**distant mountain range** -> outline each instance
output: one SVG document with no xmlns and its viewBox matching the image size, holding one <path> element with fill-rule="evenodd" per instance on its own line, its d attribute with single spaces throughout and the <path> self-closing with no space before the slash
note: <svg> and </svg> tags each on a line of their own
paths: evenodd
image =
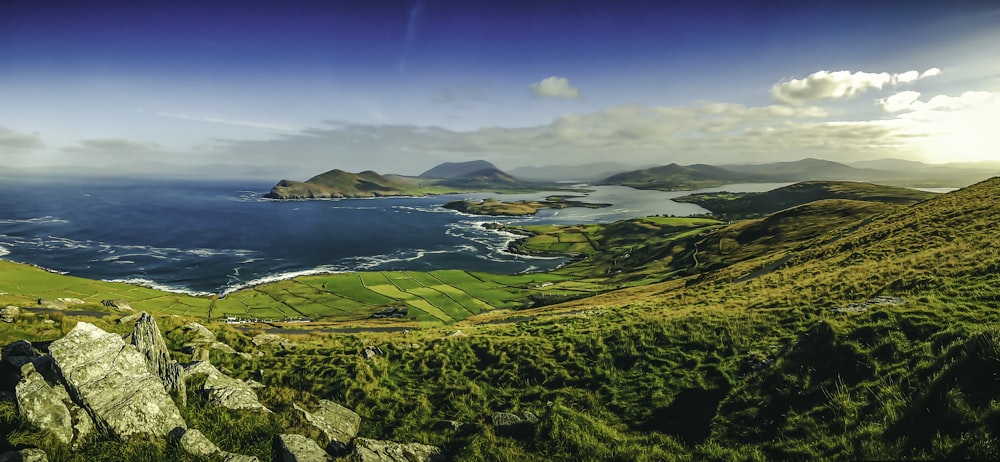
<svg viewBox="0 0 1000 462">
<path fill-rule="evenodd" d="M 762 164 L 712 166 L 704 164 L 697 164 L 685 166 L 674 164 L 620 173 L 601 180 L 597 184 L 630 186 L 638 189 L 679 190 L 689 190 L 735 183 L 774 182 L 793 182 L 815 180 L 832 180 L 871 181 L 884 184 L 918 187 L 959 187 L 983 180 L 997 174 L 997 170 L 960 168 L 893 159 L 888 159 L 859 163 L 853 166 L 830 161 L 810 158 L 797 161 Z"/>
<path fill-rule="evenodd" d="M 599 185 L 621 185 L 639 189 L 690 190 L 736 183 L 789 182 L 821 180 L 867 181 L 882 184 L 915 187 L 961 187 L 996 175 L 1000 169 L 991 169 L 989 164 L 967 166 L 935 165 L 897 159 L 885 159 L 861 162 L 852 165 L 810 158 L 797 161 L 762 164 L 722 165 L 695 164 L 684 166 L 675 163 L 612 174 L 599 179 L 585 172 L 613 171 L 621 164 L 605 163 L 563 167 L 549 166 L 536 168 L 520 167 L 516 171 L 528 174 L 530 179 L 504 172 L 488 161 L 450 162 L 440 164 L 415 177 L 389 174 L 384 175 L 371 171 L 353 173 L 335 169 L 304 181 L 281 180 L 265 197 L 279 199 L 294 199 L 420 195 L 476 191 L 491 191 L 508 192 L 559 188 L 555 183 L 536 181 L 544 178 L 550 181 L 559 178 L 589 181 Z M 566 171 L 558 174 L 561 167 Z"/>
</svg>

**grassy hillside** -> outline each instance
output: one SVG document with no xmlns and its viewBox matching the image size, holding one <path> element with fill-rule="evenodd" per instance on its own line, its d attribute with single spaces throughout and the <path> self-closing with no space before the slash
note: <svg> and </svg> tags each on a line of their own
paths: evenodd
<svg viewBox="0 0 1000 462">
<path fill-rule="evenodd" d="M 645 264 L 690 261 L 691 273 L 663 274 L 665 280 L 537 308 L 484 311 L 445 327 L 428 326 L 408 332 L 304 335 L 293 337 L 301 346 L 291 351 L 264 351 L 248 360 L 216 351 L 211 360 L 236 377 L 260 379 L 267 387 L 261 393 L 264 404 L 277 411 L 272 415 L 226 413 L 190 405 L 184 415 L 223 448 L 268 457 L 259 442 L 294 427 L 290 402 L 329 398 L 346 405 L 363 415 L 362 436 L 437 444 L 456 460 L 689 460 L 1000 459 L 1000 390 L 995 385 L 1000 368 L 1000 245 L 994 225 L 1000 206 L 1000 179 L 993 179 L 965 189 L 908 205 L 847 200 L 817 201 L 759 219 L 706 229 L 661 218 L 620 223 L 617 232 L 594 228 L 534 230 L 567 242 L 534 242 L 539 248 L 567 244 L 578 234 L 591 245 L 576 247 L 588 255 L 649 243 Z M 0 402 L 1 449 L 17 444 L 46 446 L 53 460 L 128 459 L 141 446 L 146 460 L 171 457 L 170 447 L 94 443 L 72 452 L 24 427 L 9 401 Z M 372 273 L 371 285 L 407 293 L 422 288 L 404 274 Z M 536 413 L 540 422 L 506 427 L 489 426 L 491 413 Z M 209 326 L 240 351 L 255 352 L 245 334 L 221 325 Z M 40 318 L 0 325 L 0 333 L 31 333 L 45 328 Z M 432 429 L 443 418 L 467 423 L 457 432 Z M 457 272 L 439 276 L 443 286 L 460 287 L 465 276 Z M 367 360 L 359 352 L 374 344 L 385 353 Z M 178 329 L 184 319 L 165 316 L 160 326 Z M 74 322 L 66 317 L 48 329 L 66 329 Z M 180 350 L 180 336 L 169 333 L 169 347 Z M 484 302 L 485 286 L 468 293 Z M 521 275 L 494 280 L 509 287 Z M 670 257 L 653 258 L 666 247 Z"/>
<path fill-rule="evenodd" d="M 792 207 L 823 199 L 843 199 L 880 202 L 894 204 L 909 204 L 930 198 L 937 194 L 902 187 L 879 185 L 869 183 L 848 181 L 805 181 L 765 192 L 757 193 L 699 193 L 672 199 L 678 202 L 695 203 L 711 211 L 714 215 L 728 220 L 758 217 Z"/>
</svg>

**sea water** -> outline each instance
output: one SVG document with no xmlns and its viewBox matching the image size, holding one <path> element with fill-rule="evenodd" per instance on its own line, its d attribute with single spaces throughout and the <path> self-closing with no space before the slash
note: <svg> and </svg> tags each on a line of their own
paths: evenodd
<svg viewBox="0 0 1000 462">
<path fill-rule="evenodd" d="M 253 284 L 304 274 L 347 271 L 459 269 L 508 273 L 550 270 L 568 261 L 563 258 L 542 258 L 511 254 L 506 247 L 517 236 L 484 228 L 483 223 L 521 224 L 606 222 L 647 215 L 689 215 L 707 212 L 696 205 L 676 203 L 668 199 L 687 193 L 668 193 L 610 186 L 597 187 L 580 200 L 615 204 L 603 209 L 574 208 L 546 211 L 529 218 L 498 218 L 466 215 L 440 207 L 450 200 L 489 197 L 511 200 L 580 193 L 552 192 L 510 196 L 483 193 L 418 197 L 326 200 L 278 201 L 262 198 L 272 185 L 258 182 L 212 182 L 103 179 L 99 180 L 38 180 L 6 178 L 0 186 L 0 258 L 36 265 L 50 270 L 88 278 L 136 283 L 173 291 L 222 294 Z"/>
</svg>

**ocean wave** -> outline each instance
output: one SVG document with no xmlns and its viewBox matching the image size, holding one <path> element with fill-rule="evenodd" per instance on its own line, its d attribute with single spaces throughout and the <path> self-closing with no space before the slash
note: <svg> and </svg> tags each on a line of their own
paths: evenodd
<svg viewBox="0 0 1000 462">
<path fill-rule="evenodd" d="M 0 246 L 0 257 L 2 257 L 10 254 L 11 253 L 7 248 Z"/>
<path fill-rule="evenodd" d="M 302 276 L 318 275 L 323 274 L 332 274 L 346 272 L 341 268 L 329 265 L 324 265 L 319 267 L 303 270 L 291 271 L 265 276 L 247 281 L 240 282 L 227 285 L 221 294 L 223 297 L 234 292 L 250 287 L 287 280 Z"/>
<path fill-rule="evenodd" d="M 62 224 L 69 223 L 69 221 L 51 216 L 43 216 L 45 217 L 40 217 L 24 219 L 0 219 L 0 224 Z"/>
<path fill-rule="evenodd" d="M 199 297 L 203 297 L 216 295 L 210 292 L 198 291 L 194 291 L 187 288 L 170 285 L 143 278 L 132 277 L 134 278 L 109 279 L 105 279 L 106 282 L 112 282 L 130 284 L 167 292 L 183 294 Z"/>
</svg>

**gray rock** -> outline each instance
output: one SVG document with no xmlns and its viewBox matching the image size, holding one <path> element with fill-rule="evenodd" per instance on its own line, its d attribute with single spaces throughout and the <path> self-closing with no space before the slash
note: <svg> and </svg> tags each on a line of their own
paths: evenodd
<svg viewBox="0 0 1000 462">
<path fill-rule="evenodd" d="M 177 441 L 179 447 L 186 453 L 201 457 L 209 457 L 223 452 L 199 430 L 193 428 L 189 429 L 178 428 L 171 432 L 170 437 Z"/>
<path fill-rule="evenodd" d="M 45 308 L 59 310 L 66 310 L 68 305 L 64 302 L 57 300 L 44 299 L 38 298 L 37 303 L 40 307 Z"/>
<path fill-rule="evenodd" d="M 499 427 L 513 425 L 520 423 L 523 421 L 521 417 L 515 414 L 503 412 L 495 412 L 490 417 L 490 424 L 495 427 Z"/>
<path fill-rule="evenodd" d="M 21 311 L 19 307 L 15 306 L 7 306 L 0 311 L 0 318 L 3 322 L 12 323 L 14 322 L 16 318 L 20 315 Z"/>
<path fill-rule="evenodd" d="M 52 434 L 61 442 L 68 445 L 73 441 L 74 433 L 71 415 L 62 398 L 67 392 L 60 393 L 47 383 L 43 376 L 36 370 L 34 364 L 27 362 L 21 369 L 21 380 L 16 384 L 15 391 L 19 415 L 36 428 Z"/>
<path fill-rule="evenodd" d="M 440 448 L 433 446 L 416 443 L 401 443 L 390 441 L 375 440 L 364 438 L 355 438 L 352 454 L 361 462 L 420 462 L 441 460 L 443 458 Z"/>
<path fill-rule="evenodd" d="M 127 312 L 134 311 L 134 310 L 127 301 L 123 300 L 103 300 L 99 303 L 104 306 L 118 311 Z"/>
<path fill-rule="evenodd" d="M 120 318 L 115 322 L 122 324 L 127 324 L 135 322 L 140 318 L 143 313 L 137 313 Z"/>
<path fill-rule="evenodd" d="M 78 305 L 87 303 L 85 301 L 78 298 L 57 298 L 57 301 L 63 303 L 67 305 Z"/>
<path fill-rule="evenodd" d="M 254 410 L 266 412 L 272 412 L 260 403 L 256 394 L 250 385 L 243 381 L 221 373 L 213 364 L 203 361 L 197 361 L 186 365 L 184 375 L 185 379 L 199 375 L 205 375 L 206 379 L 203 386 L 197 391 L 205 394 L 209 402 L 218 406 L 230 409 Z"/>
<path fill-rule="evenodd" d="M 458 421 L 452 420 L 440 420 L 431 425 L 431 429 L 435 431 L 458 431 L 463 425 L 463 423 Z"/>
<path fill-rule="evenodd" d="M 366 346 L 362 352 L 362 356 L 367 360 L 370 360 L 380 355 L 384 355 L 384 351 L 380 348 L 376 346 Z"/>
<path fill-rule="evenodd" d="M 73 446 L 77 447 L 85 442 L 92 435 L 97 431 L 93 420 L 86 410 L 70 400 L 68 398 L 63 401 L 66 403 L 73 421 L 73 427 L 75 434 Z M 61 385 L 57 390 L 63 393 L 67 393 Z"/>
<path fill-rule="evenodd" d="M 48 462 L 48 458 L 44 450 L 36 448 L 28 448 L 15 451 L 10 451 L 0 454 L 0 462 Z"/>
<path fill-rule="evenodd" d="M 54 341 L 48 349 L 61 378 L 73 398 L 94 418 L 96 427 L 120 438 L 143 434 L 163 437 L 177 427 L 187 428 L 178 409 L 166 391 L 160 379 L 149 370 L 145 357 L 131 345 L 126 345 L 119 335 L 106 332 L 90 323 L 79 322 L 74 329 L 61 339 Z"/>
<path fill-rule="evenodd" d="M 24 340 L 18 340 L 2 348 L 2 362 L 18 371 L 26 363 L 34 361 L 43 356 L 33 347 L 31 343 Z"/>
<path fill-rule="evenodd" d="M 250 456 L 228 452 L 221 452 L 218 457 L 224 462 L 260 462 L 258 458 L 254 456 Z"/>
<path fill-rule="evenodd" d="M 253 337 L 252 340 L 253 344 L 259 347 L 279 347 L 283 349 L 292 349 L 299 346 L 295 343 L 287 340 L 275 334 L 260 334 Z"/>
<path fill-rule="evenodd" d="M 183 379 L 183 367 L 175 361 L 171 360 L 169 352 L 161 335 L 155 320 L 149 313 L 142 312 L 134 326 L 131 338 L 131 344 L 146 358 L 150 371 L 158 376 L 167 392 L 175 392 L 181 399 L 186 401 L 186 391 Z"/>
<path fill-rule="evenodd" d="M 351 440 L 357 435 L 361 422 L 361 417 L 353 411 L 337 403 L 326 400 L 319 400 L 319 409 L 312 414 L 297 404 L 293 404 L 294 409 L 302 413 L 307 422 L 322 432 L 328 449 L 331 453 L 338 454 L 346 451 Z"/>
<path fill-rule="evenodd" d="M 528 422 L 533 424 L 538 422 L 539 418 L 533 413 L 529 411 L 524 411 L 526 412 L 523 412 L 524 421 Z"/>
<path fill-rule="evenodd" d="M 333 460 L 316 442 L 304 436 L 296 434 L 281 434 L 274 437 L 273 444 L 273 460 L 283 462 L 325 462 Z"/>
<path fill-rule="evenodd" d="M 201 324 L 196 322 L 191 322 L 184 327 L 185 332 L 193 336 L 192 342 L 197 342 L 200 338 L 204 343 L 217 341 L 216 340 L 215 334 Z"/>
</svg>

